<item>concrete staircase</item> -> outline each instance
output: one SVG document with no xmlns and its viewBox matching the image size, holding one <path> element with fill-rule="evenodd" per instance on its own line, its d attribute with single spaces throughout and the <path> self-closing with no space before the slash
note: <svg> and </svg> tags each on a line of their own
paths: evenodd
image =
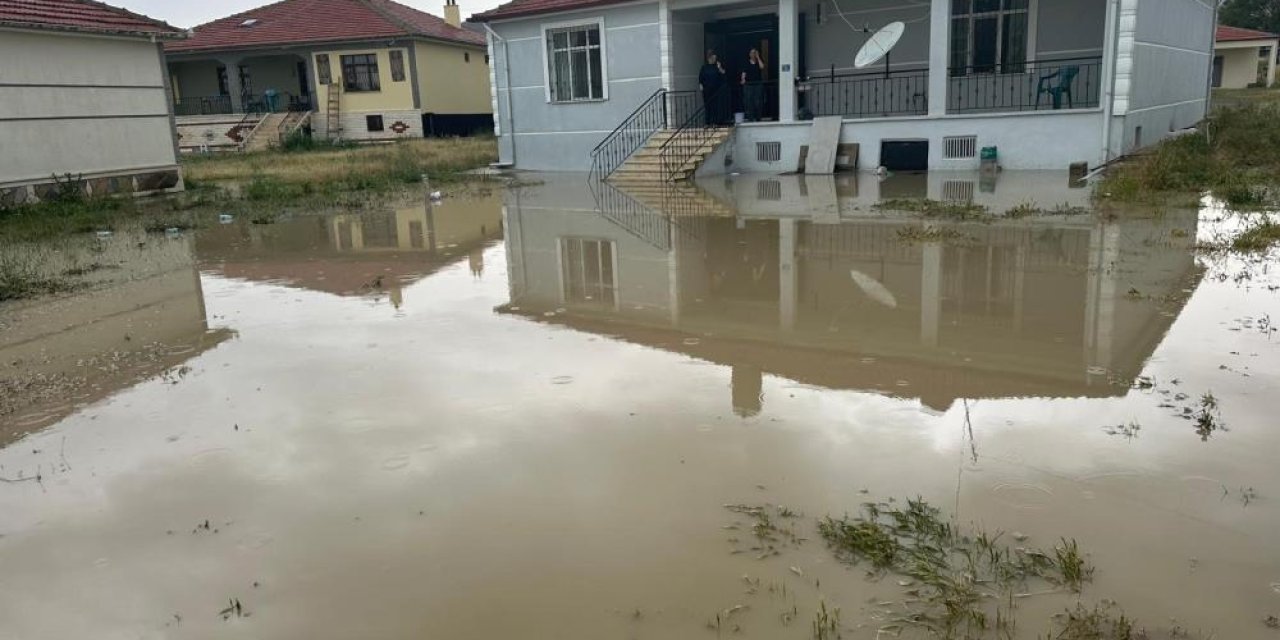
<svg viewBox="0 0 1280 640">
<path fill-rule="evenodd" d="M 653 184 L 666 182 L 660 150 L 678 132 L 669 129 L 658 131 L 620 167 L 608 179 L 612 184 L 623 186 Z M 686 180 L 692 177 L 708 156 L 731 137 L 733 132 L 732 128 L 721 128 L 713 131 L 701 142 L 696 150 L 682 149 L 683 152 L 693 151 L 671 178 L 676 181 Z M 706 132 L 702 130 L 693 131 L 688 130 L 678 133 L 682 136 L 702 135 Z"/>
<path fill-rule="evenodd" d="M 266 114 L 244 143 L 243 148 L 245 152 L 253 152 L 266 150 L 279 144 L 278 134 L 281 124 L 292 115 L 287 113 L 270 113 Z"/>
</svg>

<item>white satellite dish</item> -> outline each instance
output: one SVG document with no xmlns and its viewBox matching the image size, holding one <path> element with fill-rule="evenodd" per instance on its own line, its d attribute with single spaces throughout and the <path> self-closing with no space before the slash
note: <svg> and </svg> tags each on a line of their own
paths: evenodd
<svg viewBox="0 0 1280 640">
<path fill-rule="evenodd" d="M 906 27 L 905 23 L 899 21 L 888 24 L 871 36 L 858 52 L 854 62 L 855 68 L 862 69 L 888 58 L 890 52 L 897 44 L 903 35 Z"/>
</svg>

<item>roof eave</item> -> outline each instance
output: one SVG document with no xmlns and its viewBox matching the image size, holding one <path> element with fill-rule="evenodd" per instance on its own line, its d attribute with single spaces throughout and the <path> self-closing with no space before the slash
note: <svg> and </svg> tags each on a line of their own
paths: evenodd
<svg viewBox="0 0 1280 640">
<path fill-rule="evenodd" d="M 13 21 L 0 21 L 0 28 L 6 28 L 28 30 L 83 34 L 88 35 L 110 36 L 180 41 L 187 38 L 188 34 L 184 31 L 136 31 L 116 29 L 99 29 L 66 25 L 54 25 L 46 23 L 33 23 Z"/>
<path fill-rule="evenodd" d="M 259 43 L 236 45 L 222 45 L 166 50 L 166 55 L 178 56 L 187 55 L 214 54 L 224 52 L 237 52 L 275 49 L 284 50 L 300 49 L 347 44 L 359 45 L 372 44 L 385 44 L 389 41 L 410 40 L 424 40 L 447 45 L 480 49 L 486 48 L 486 43 L 472 43 L 434 37 L 421 34 L 399 34 L 362 38 L 350 38 Z"/>
</svg>

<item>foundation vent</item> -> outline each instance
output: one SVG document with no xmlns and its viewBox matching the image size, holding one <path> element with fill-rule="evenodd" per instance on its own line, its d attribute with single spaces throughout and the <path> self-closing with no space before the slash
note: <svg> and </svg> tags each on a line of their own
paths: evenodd
<svg viewBox="0 0 1280 640">
<path fill-rule="evenodd" d="M 943 183 L 943 199 L 948 202 L 969 203 L 973 201 L 975 194 L 975 189 L 976 185 L 973 181 L 953 180 L 948 180 Z"/>
<path fill-rule="evenodd" d="M 758 200 L 780 201 L 782 198 L 782 187 L 780 182 L 776 180 L 761 180 L 757 185 L 757 194 Z"/>
<path fill-rule="evenodd" d="M 780 162 L 782 153 L 781 142 L 756 142 L 757 161 L 762 162 Z"/>
<path fill-rule="evenodd" d="M 943 138 L 944 154 L 944 158 L 949 159 L 956 159 L 977 158 L 977 136 L 956 136 Z"/>
</svg>

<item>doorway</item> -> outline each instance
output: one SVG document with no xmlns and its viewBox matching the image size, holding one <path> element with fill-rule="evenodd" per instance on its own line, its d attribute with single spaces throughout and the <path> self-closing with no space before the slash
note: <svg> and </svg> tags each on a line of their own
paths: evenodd
<svg viewBox="0 0 1280 640">
<path fill-rule="evenodd" d="M 778 55 L 778 18 L 776 14 L 767 14 L 707 22 L 704 26 L 704 48 L 716 51 L 724 68 L 731 90 L 732 111 L 736 113 L 745 112 L 743 91 L 740 82 L 741 75 L 747 67 L 750 51 L 756 48 L 764 62 L 763 78 L 765 85 L 765 97 L 761 116 L 762 120 L 778 120 L 778 78 L 779 72 Z"/>
</svg>

